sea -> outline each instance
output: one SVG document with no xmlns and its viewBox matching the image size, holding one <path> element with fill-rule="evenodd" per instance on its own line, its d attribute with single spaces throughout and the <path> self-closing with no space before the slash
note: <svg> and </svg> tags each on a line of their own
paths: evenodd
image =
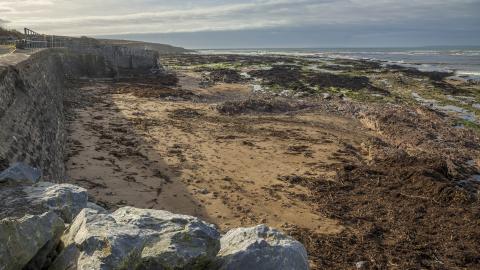
<svg viewBox="0 0 480 270">
<path fill-rule="evenodd" d="M 316 59 L 359 59 L 379 61 L 384 62 L 384 64 L 395 64 L 407 67 L 411 67 L 423 71 L 442 71 L 453 72 L 456 77 L 468 80 L 473 80 L 480 81 L 480 47 L 421 47 L 419 48 L 321 48 L 297 49 L 293 48 L 283 49 L 208 49 L 196 50 L 200 53 L 205 54 L 232 54 L 255 55 L 282 55 L 299 56 Z"/>
</svg>

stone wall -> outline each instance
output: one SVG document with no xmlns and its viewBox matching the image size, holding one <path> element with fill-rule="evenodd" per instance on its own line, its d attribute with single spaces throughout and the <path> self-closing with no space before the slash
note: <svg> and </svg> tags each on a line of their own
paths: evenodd
<svg viewBox="0 0 480 270">
<path fill-rule="evenodd" d="M 150 69 L 159 67 L 157 60 L 159 57 L 159 53 L 155 51 L 141 48 L 135 48 L 110 45 L 101 45 L 96 39 L 83 38 L 71 40 L 68 44 L 68 49 L 81 55 L 98 56 L 102 58 L 97 60 L 103 61 L 109 66 L 114 68 L 114 73 L 119 76 L 131 75 L 133 73 L 144 73 L 149 71 Z"/>
<path fill-rule="evenodd" d="M 9 164 L 20 161 L 39 168 L 44 172 L 44 179 L 56 182 L 62 182 L 65 174 L 64 163 L 65 131 L 64 122 L 63 99 L 66 79 L 83 76 L 94 77 L 109 77 L 126 75 L 129 73 L 148 72 L 149 69 L 157 67 L 157 55 L 153 52 L 108 46 L 103 48 L 102 46 L 89 49 L 54 49 L 42 51 L 33 55 L 28 59 L 16 65 L 7 67 L 0 67 L 0 170 L 4 169 Z"/>
</svg>

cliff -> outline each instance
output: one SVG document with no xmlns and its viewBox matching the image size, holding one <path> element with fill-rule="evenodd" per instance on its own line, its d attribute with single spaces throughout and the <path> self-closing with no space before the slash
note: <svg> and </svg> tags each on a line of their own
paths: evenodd
<svg viewBox="0 0 480 270">
<path fill-rule="evenodd" d="M 131 48 L 144 49 L 155 51 L 162 55 L 175 54 L 180 54 L 193 52 L 192 50 L 188 50 L 181 47 L 177 47 L 165 44 L 162 44 L 149 42 L 122 40 L 102 39 L 99 40 L 101 44 L 119 46 Z"/>
</svg>

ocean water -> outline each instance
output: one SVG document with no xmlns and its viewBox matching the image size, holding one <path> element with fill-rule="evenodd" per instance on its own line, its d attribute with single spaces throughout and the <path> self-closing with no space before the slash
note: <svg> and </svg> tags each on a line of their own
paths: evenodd
<svg viewBox="0 0 480 270">
<path fill-rule="evenodd" d="M 480 80 L 480 47 L 443 47 L 439 48 L 433 47 L 423 47 L 421 48 L 333 48 L 309 49 L 236 49 L 214 50 L 199 50 L 200 53 L 211 54 L 234 54 L 257 55 L 288 55 L 322 59 L 333 59 L 337 58 L 346 59 L 361 59 L 381 61 L 387 64 L 396 64 L 408 67 L 413 67 L 423 71 L 450 71 L 455 73 L 455 76 L 467 79 Z"/>
</svg>

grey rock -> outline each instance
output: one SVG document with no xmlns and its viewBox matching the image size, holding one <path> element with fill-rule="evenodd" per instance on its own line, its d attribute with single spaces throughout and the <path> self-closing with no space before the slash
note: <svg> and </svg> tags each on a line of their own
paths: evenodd
<svg viewBox="0 0 480 270">
<path fill-rule="evenodd" d="M 84 209 L 76 218 L 62 238 L 63 245 L 72 249 L 75 245 L 79 251 L 71 251 L 62 257 L 64 261 L 72 254 L 76 254 L 74 260 L 78 269 L 167 269 L 203 267 L 213 261 L 220 247 L 219 234 L 214 226 L 206 223 L 194 217 L 174 214 L 166 211 L 141 209 L 129 207 L 123 207 L 111 214 L 105 214 L 93 209 Z"/>
<path fill-rule="evenodd" d="M 290 97 L 294 95 L 294 91 L 290 90 L 284 90 L 280 92 L 279 95 L 280 96 L 286 97 Z"/>
<path fill-rule="evenodd" d="M 56 184 L 45 182 L 41 182 L 33 186 L 24 187 L 24 192 L 27 194 L 27 198 L 31 204 L 37 205 L 41 205 L 46 208 L 55 212 L 68 223 L 71 223 L 78 213 L 83 209 L 87 207 L 88 197 L 86 189 L 69 184 Z"/>
<path fill-rule="evenodd" d="M 23 163 L 16 163 L 1 173 L 0 174 L 0 182 L 5 182 L 9 181 L 22 182 L 26 183 L 31 184 L 37 183 L 40 179 L 42 174 L 40 170 L 27 165 Z"/>
<path fill-rule="evenodd" d="M 45 182 L 40 182 L 32 186 L 20 184 L 15 186 L 8 185 L 4 186 L 0 186 L 0 219 L 8 217 L 11 218 L 20 218 L 27 214 L 34 215 L 39 215 L 52 210 L 66 222 L 70 223 L 73 219 L 81 210 L 87 206 L 88 195 L 86 190 L 80 187 L 68 184 L 56 184 Z"/>
<path fill-rule="evenodd" d="M 218 254 L 217 265 L 222 270 L 249 270 L 253 269 L 260 270 L 305 270 L 309 269 L 307 253 L 305 247 L 299 242 L 291 238 L 276 230 L 270 228 L 264 225 L 260 225 L 252 228 L 240 228 L 229 231 L 226 235 L 221 238 L 221 249 Z"/>
<path fill-rule="evenodd" d="M 68 184 L 56 184 L 45 182 L 41 182 L 33 186 L 27 186 L 23 188 L 23 190 L 30 205 L 35 205 L 43 208 L 47 210 L 52 210 L 65 220 L 66 223 L 71 223 L 78 213 L 83 209 L 87 207 L 88 197 L 87 191 L 83 188 Z"/>
<path fill-rule="evenodd" d="M 57 246 L 64 229 L 64 222 L 71 222 L 76 215 L 87 205 L 87 194 L 85 189 L 71 185 L 42 182 L 32 185 L 22 182 L 9 182 L 0 184 L 0 242 L 6 245 L 0 244 L 0 269 L 39 269 L 50 263 L 49 259 Z"/>
<path fill-rule="evenodd" d="M 0 270 L 11 270 L 22 269 L 28 265 L 28 269 L 41 269 L 47 262 L 47 256 L 59 241 L 64 229 L 64 222 L 59 216 L 52 211 L 37 215 L 27 215 L 18 219 L 7 218 L 0 220 Z"/>
<path fill-rule="evenodd" d="M 109 212 L 104 208 L 96 204 L 91 202 L 87 202 L 87 206 L 84 208 L 87 208 L 95 210 L 99 212 L 100 213 L 105 214 Z"/>
</svg>

